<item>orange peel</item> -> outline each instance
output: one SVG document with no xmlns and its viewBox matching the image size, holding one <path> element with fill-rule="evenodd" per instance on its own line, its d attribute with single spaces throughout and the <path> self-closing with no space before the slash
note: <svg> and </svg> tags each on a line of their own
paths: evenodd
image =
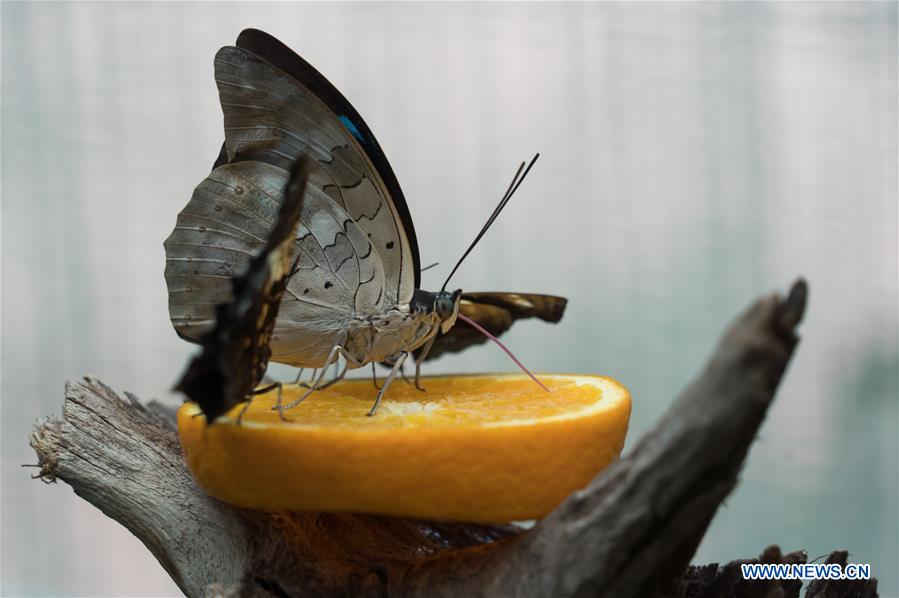
<svg viewBox="0 0 899 598">
<path fill-rule="evenodd" d="M 478 522 L 502 522 L 540 518 L 557 506 L 568 494 L 584 486 L 621 453 L 632 405 L 628 391 L 613 379 L 598 376 L 547 374 L 539 376 L 552 392 L 546 392 L 523 374 L 423 377 L 424 393 L 401 381 L 394 382 L 375 417 L 366 417 L 376 392 L 370 380 L 348 380 L 312 394 L 304 403 L 284 413 L 292 422 L 282 422 L 271 408 L 277 397 L 275 391 L 255 398 L 238 425 L 239 405 L 209 426 L 194 403 L 184 403 L 177 416 L 182 450 L 197 482 L 213 497 L 237 506 L 264 510 L 343 511 Z M 291 385 L 283 390 L 286 403 L 303 390 Z"/>
</svg>

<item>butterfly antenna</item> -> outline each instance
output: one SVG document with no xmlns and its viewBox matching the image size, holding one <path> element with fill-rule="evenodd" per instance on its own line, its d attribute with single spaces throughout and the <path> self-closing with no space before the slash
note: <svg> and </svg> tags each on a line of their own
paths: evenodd
<svg viewBox="0 0 899 598">
<path fill-rule="evenodd" d="M 441 291 L 445 290 L 447 285 L 462 263 L 482 238 L 512 197 L 539 157 L 539 153 L 534 156 L 529 164 L 525 168 L 525 162 L 521 163 L 504 195 L 476 237 L 458 261 L 441 287 Z"/>
<path fill-rule="evenodd" d="M 551 392 L 549 388 L 544 385 L 539 379 L 523 365 L 507 347 L 492 334 L 477 323 L 460 312 L 457 317 L 483 334 L 489 339 L 496 343 L 512 360 L 515 364 L 535 382 L 547 392 Z"/>
</svg>

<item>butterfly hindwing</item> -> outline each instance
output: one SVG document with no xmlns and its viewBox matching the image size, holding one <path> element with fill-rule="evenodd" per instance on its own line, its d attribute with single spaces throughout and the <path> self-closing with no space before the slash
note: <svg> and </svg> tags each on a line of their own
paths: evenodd
<svg viewBox="0 0 899 598">
<path fill-rule="evenodd" d="M 168 285 L 170 317 L 180 336 L 196 340 L 213 325 L 216 306 L 229 300 L 232 295 L 232 278 L 246 269 L 252 257 L 261 251 L 281 207 L 281 197 L 289 175 L 287 171 L 267 165 L 257 166 L 251 162 L 218 167 L 196 188 L 189 202 L 178 216 L 175 228 L 165 243 L 166 257 L 165 277 Z"/>
<path fill-rule="evenodd" d="M 562 297 L 542 294 L 511 293 L 499 292 L 467 292 L 462 295 L 462 300 L 475 305 L 490 305 L 507 310 L 514 319 L 536 318 L 551 323 L 556 323 L 561 320 L 568 300 Z"/>
<path fill-rule="evenodd" d="M 264 237 L 261 250 L 252 257 L 245 272 L 231 279 L 232 295 L 226 302 L 218 304 L 214 310 L 214 325 L 198 339 L 202 347 L 201 353 L 192 360 L 176 388 L 198 404 L 210 422 L 244 400 L 261 381 L 271 355 L 269 344 L 292 267 L 292 255 L 309 172 L 309 162 L 301 159 L 294 168 L 283 192 L 284 200 L 278 209 L 274 224 Z"/>
<path fill-rule="evenodd" d="M 486 293 L 462 293 L 460 312 L 475 321 L 495 336 L 499 336 L 511 327 L 514 322 L 519 319 L 536 318 L 552 323 L 560 322 L 568 300 L 557 296 L 538 294 L 484 292 Z M 460 351 L 470 346 L 487 342 L 487 338 L 478 331 L 463 322 L 459 322 L 446 333 L 437 337 L 426 358 L 433 359 L 444 353 Z"/>
</svg>

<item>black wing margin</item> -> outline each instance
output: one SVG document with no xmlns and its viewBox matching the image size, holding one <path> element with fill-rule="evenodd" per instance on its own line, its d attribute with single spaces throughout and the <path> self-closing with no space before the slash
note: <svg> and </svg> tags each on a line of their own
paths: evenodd
<svg viewBox="0 0 899 598">
<path fill-rule="evenodd" d="M 200 406 L 209 423 L 245 400 L 261 381 L 271 356 L 270 342 L 281 300 L 291 273 L 291 257 L 310 168 L 309 159 L 301 158 L 293 167 L 278 217 L 262 251 L 251 260 L 245 274 L 232 278 L 233 292 L 232 301 L 217 306 L 215 326 L 199 339 L 202 349 L 200 354 L 194 357 L 175 388 Z"/>
</svg>

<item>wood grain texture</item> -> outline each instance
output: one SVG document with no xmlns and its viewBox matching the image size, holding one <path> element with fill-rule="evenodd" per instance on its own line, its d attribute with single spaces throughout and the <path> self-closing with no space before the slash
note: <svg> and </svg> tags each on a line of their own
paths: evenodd
<svg viewBox="0 0 899 598">
<path fill-rule="evenodd" d="M 210 499 L 195 485 L 181 457 L 172 414 L 158 404 L 143 405 L 129 394 L 122 398 L 97 379 L 68 383 L 62 420 L 37 421 L 31 439 L 45 481 L 61 480 L 140 538 L 187 595 L 312 596 L 661 596 L 799 596 L 796 582 L 747 582 L 739 574 L 739 560 L 724 566 L 689 567 L 689 561 L 720 503 L 736 485 L 738 473 L 797 343 L 796 328 L 804 311 L 808 287 L 800 280 L 785 299 L 773 295 L 757 301 L 729 327 L 703 372 L 687 387 L 658 424 L 631 451 L 530 529 L 434 522 L 354 514 L 266 513 L 236 509 Z M 811 583 L 805 596 L 876 596 L 876 580 L 864 582 Z M 773 545 L 761 555 L 759 562 L 805 562 L 804 552 L 785 554 Z M 828 558 L 845 563 L 846 553 L 835 552 Z"/>
</svg>

